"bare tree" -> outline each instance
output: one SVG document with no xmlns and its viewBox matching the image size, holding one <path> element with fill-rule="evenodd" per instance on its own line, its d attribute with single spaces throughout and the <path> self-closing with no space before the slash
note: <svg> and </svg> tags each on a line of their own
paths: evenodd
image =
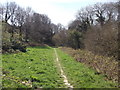
<svg viewBox="0 0 120 90">
<path fill-rule="evenodd" d="M 81 21 L 79 20 L 75 20 L 73 21 L 68 25 L 68 29 L 77 29 L 81 23 Z"/>
<path fill-rule="evenodd" d="M 10 19 L 11 23 L 12 30 L 11 28 L 8 32 L 12 34 L 11 35 L 10 41 L 13 42 L 14 41 L 13 37 L 14 38 L 15 29 L 17 21 L 16 23 L 16 17 L 12 15 Z"/>
<path fill-rule="evenodd" d="M 58 26 L 56 24 L 52 23 L 51 22 L 51 27 L 52 31 L 54 34 L 58 33 Z"/>
<path fill-rule="evenodd" d="M 4 17 L 4 19 L 7 24 L 8 21 L 12 16 L 15 12 L 17 7 L 17 4 L 14 2 L 9 2 L 11 3 L 7 2 L 4 7 L 4 11 L 3 11 L 5 19 Z"/>
<path fill-rule="evenodd" d="M 53 32 L 51 26 L 51 21 L 48 17 L 47 15 L 36 13 L 35 12 L 31 18 L 31 21 L 30 26 L 31 24 L 30 35 L 32 37 L 30 37 L 33 41 L 37 41 L 39 43 L 50 43 L 52 39 Z"/>
<path fill-rule="evenodd" d="M 105 3 L 104 6 L 104 8 L 106 8 L 105 12 L 106 16 L 106 22 L 110 22 L 116 20 L 117 20 L 118 14 L 117 3 Z"/>
<path fill-rule="evenodd" d="M 19 36 L 20 42 L 22 40 L 22 36 L 23 30 L 22 28 L 25 22 L 25 19 L 26 13 L 24 9 L 25 8 L 22 8 L 18 6 L 17 9 L 16 13 L 15 14 L 16 19 L 17 21 L 17 25 L 19 28 Z"/>
<path fill-rule="evenodd" d="M 101 26 L 103 26 L 105 21 L 105 12 L 106 8 L 103 7 L 105 6 L 101 3 L 98 3 L 94 5 L 94 12 L 97 18 L 96 20 L 99 24 L 100 23 Z"/>
<path fill-rule="evenodd" d="M 65 30 L 61 30 L 60 32 L 55 34 L 52 38 L 53 43 L 57 46 L 68 46 L 68 43 L 67 45 L 68 41 L 67 43 L 68 39 L 68 32 Z"/>
<path fill-rule="evenodd" d="M 25 11 L 26 11 L 26 14 L 24 26 L 25 31 L 24 29 L 25 38 L 25 42 L 27 42 L 28 44 L 30 31 L 31 25 L 31 21 L 32 23 L 31 18 L 32 16 L 34 11 L 29 7 L 27 7 Z"/>
<path fill-rule="evenodd" d="M 80 22 L 77 28 L 79 31 L 87 31 L 88 28 L 92 25 L 93 25 L 94 21 L 93 23 L 94 19 L 93 7 L 91 6 L 87 6 L 89 7 L 83 8 L 80 10 L 79 10 L 77 15 L 76 16 L 76 20 L 78 20 Z"/>
</svg>

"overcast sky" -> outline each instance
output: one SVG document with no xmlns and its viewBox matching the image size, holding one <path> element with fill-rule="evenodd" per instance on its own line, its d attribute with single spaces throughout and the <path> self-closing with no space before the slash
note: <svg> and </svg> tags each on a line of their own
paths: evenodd
<svg viewBox="0 0 120 90">
<path fill-rule="evenodd" d="M 62 25 L 67 26 L 67 24 L 71 21 L 75 19 L 75 14 L 76 16 L 77 11 L 86 6 L 94 4 L 98 2 L 103 2 L 101 3 L 108 2 L 114 2 L 118 0 L 0 0 L 0 3 L 4 3 L 8 1 L 8 2 L 13 1 L 15 2 L 22 7 L 27 7 L 27 6 L 31 7 L 34 11 L 39 13 L 42 14 L 47 14 L 49 18 L 50 18 L 53 23 L 58 24 L 56 23 L 61 23 Z"/>
</svg>

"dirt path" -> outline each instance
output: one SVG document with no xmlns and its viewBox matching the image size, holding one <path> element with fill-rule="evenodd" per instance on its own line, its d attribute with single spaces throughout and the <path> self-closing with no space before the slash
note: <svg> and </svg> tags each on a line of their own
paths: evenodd
<svg viewBox="0 0 120 90">
<path fill-rule="evenodd" d="M 64 79 L 64 83 L 66 86 L 67 87 L 71 89 L 74 87 L 68 82 L 66 75 L 65 75 L 60 63 L 58 57 L 58 55 L 55 48 L 54 47 L 54 51 L 55 53 L 56 59 L 55 59 L 58 67 L 61 73 L 61 75 Z"/>
</svg>

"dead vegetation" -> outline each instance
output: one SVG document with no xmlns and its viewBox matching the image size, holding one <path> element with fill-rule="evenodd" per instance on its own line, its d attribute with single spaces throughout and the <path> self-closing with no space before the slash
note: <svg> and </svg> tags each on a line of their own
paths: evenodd
<svg viewBox="0 0 120 90">
<path fill-rule="evenodd" d="M 82 50 L 78 49 L 80 50 L 75 50 L 71 48 L 61 47 L 60 49 L 69 54 L 76 59 L 76 61 L 83 63 L 89 67 L 90 67 L 96 70 L 96 74 L 103 74 L 106 78 L 104 79 L 109 80 L 111 80 L 115 82 L 119 81 L 118 80 L 118 62 L 112 57 L 107 57 L 103 56 L 95 55 L 89 51 L 85 50 Z"/>
</svg>

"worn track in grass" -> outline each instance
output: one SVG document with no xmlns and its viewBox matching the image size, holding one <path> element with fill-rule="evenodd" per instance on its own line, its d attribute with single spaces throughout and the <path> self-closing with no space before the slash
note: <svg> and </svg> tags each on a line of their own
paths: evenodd
<svg viewBox="0 0 120 90">
<path fill-rule="evenodd" d="M 67 78 L 66 75 L 65 75 L 61 65 L 59 61 L 58 55 L 56 49 L 54 47 L 54 51 L 55 53 L 56 59 L 55 59 L 57 63 L 56 63 L 58 67 L 60 72 L 61 72 L 61 75 L 64 79 L 64 84 L 65 84 L 67 88 L 73 88 L 73 86 L 69 83 Z"/>
<path fill-rule="evenodd" d="M 45 48 L 39 47 L 29 47 L 26 53 L 7 54 L 2 55 L 3 59 L 2 57 L 3 67 L 2 67 L 4 77 L 3 75 L 2 83 L 4 88 L 42 88 L 66 88 L 64 87 L 72 89 L 73 87 L 76 88 L 106 88 L 115 87 L 116 84 L 112 83 L 114 82 L 105 81 L 103 75 L 96 75 L 94 70 L 91 69 L 84 65 L 84 64 L 76 62 L 73 58 L 60 50 L 61 49 L 56 48 L 54 49 L 50 47 L 43 47 Z M 28 84 L 30 85 L 25 85 Z M 30 80 L 30 84 L 29 82 Z"/>
</svg>

